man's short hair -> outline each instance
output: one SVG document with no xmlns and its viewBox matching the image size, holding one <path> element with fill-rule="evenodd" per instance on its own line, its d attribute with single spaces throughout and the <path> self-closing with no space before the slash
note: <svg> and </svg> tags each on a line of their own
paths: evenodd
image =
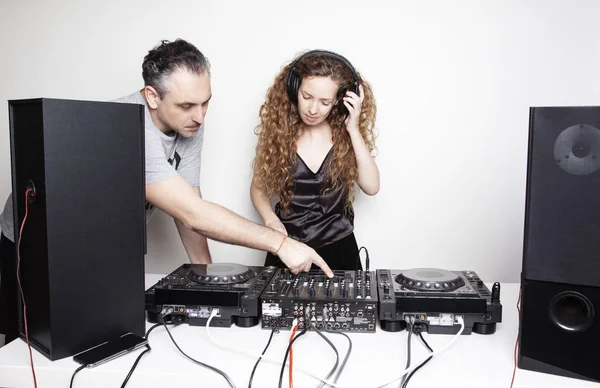
<svg viewBox="0 0 600 388">
<path fill-rule="evenodd" d="M 166 91 L 166 81 L 173 72 L 178 69 L 185 69 L 195 74 L 201 75 L 206 72 L 210 75 L 210 65 L 208 59 L 192 44 L 182 39 L 178 39 L 172 42 L 163 40 L 156 46 L 145 56 L 142 66 L 142 73 L 145 86 L 152 86 L 158 93 L 162 97 Z"/>
</svg>

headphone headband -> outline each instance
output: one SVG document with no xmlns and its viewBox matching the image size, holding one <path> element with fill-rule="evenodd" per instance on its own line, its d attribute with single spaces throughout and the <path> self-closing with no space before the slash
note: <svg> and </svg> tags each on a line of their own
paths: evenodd
<svg viewBox="0 0 600 388">
<path fill-rule="evenodd" d="M 357 72 L 349 61 L 344 57 L 334 52 L 323 50 L 313 50 L 303 54 L 292 62 L 288 71 L 287 84 L 287 92 L 289 100 L 294 104 L 298 104 L 298 92 L 301 80 L 297 73 L 295 68 L 298 62 L 311 56 L 320 55 L 326 56 L 342 62 L 352 73 L 354 80 L 351 90 L 357 94 L 359 94 L 359 78 Z"/>
</svg>

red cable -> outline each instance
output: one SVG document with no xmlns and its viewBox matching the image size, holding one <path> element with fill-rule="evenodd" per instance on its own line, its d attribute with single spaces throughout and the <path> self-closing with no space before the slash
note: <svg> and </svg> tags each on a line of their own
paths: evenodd
<svg viewBox="0 0 600 388">
<path fill-rule="evenodd" d="M 290 358 L 289 365 L 289 388 L 293 388 L 293 353 L 292 348 L 290 345 L 289 354 L 289 360 Z M 294 337 L 297 330 L 298 325 L 295 325 L 292 330 L 289 341 L 291 343 Z"/>
<path fill-rule="evenodd" d="M 514 381 L 516 372 L 517 364 L 517 352 L 519 341 L 519 337 L 517 333 L 517 337 L 514 350 L 514 367 L 511 382 L 510 388 L 514 387 L 513 386 Z M 520 290 L 519 293 L 518 300 L 516 305 L 518 312 L 519 320 L 520 322 L 520 317 L 521 313 L 520 308 L 521 294 Z"/>
<path fill-rule="evenodd" d="M 25 196 L 25 215 L 20 228 L 19 237 L 17 247 L 17 253 L 18 257 L 17 266 L 17 273 L 16 273 L 18 285 L 21 292 L 21 297 L 23 305 L 23 311 L 24 325 L 26 341 L 28 347 L 31 367 L 34 383 L 34 387 L 37 388 L 37 383 L 33 360 L 31 347 L 29 341 L 28 335 L 27 314 L 26 304 L 20 279 L 20 246 L 23 230 L 28 214 L 28 205 L 29 195 L 32 191 L 31 189 L 27 189 Z"/>
</svg>

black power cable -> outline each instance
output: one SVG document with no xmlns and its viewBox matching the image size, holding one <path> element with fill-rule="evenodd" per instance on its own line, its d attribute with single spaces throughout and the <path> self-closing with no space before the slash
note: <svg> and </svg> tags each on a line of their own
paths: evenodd
<svg viewBox="0 0 600 388">
<path fill-rule="evenodd" d="M 71 378 L 69 387 L 72 388 L 73 386 L 74 379 L 76 374 L 80 371 L 86 367 L 86 365 L 82 365 L 76 369 L 73 374 Z"/>
<path fill-rule="evenodd" d="M 413 370 L 410 373 L 407 377 L 402 388 L 407 388 L 408 383 L 411 377 L 421 368 L 431 360 L 433 356 L 430 356 L 425 360 L 418 366 Z M 418 333 L 418 334 L 421 340 L 431 353 L 433 353 L 432 349 L 422 336 L 421 332 Z"/>
<path fill-rule="evenodd" d="M 151 348 L 148 342 L 146 345 L 146 350 L 145 350 L 137 357 L 128 374 L 124 380 L 121 386 L 121 388 L 125 388 L 125 387 L 134 371 L 142 357 L 147 353 L 151 351 Z M 144 339 L 148 340 L 150 332 L 151 332 L 157 327 L 161 325 L 162 324 L 158 323 L 154 325 L 146 332 Z"/>
<path fill-rule="evenodd" d="M 262 358 L 263 357 L 260 357 L 256 362 L 252 370 L 249 380 L 248 388 L 252 387 L 253 378 L 258 365 Z M 265 354 L 270 344 L 274 334 L 276 332 L 276 328 L 273 328 L 269 337 L 267 344 L 264 349 L 260 356 L 262 356 Z"/>
</svg>

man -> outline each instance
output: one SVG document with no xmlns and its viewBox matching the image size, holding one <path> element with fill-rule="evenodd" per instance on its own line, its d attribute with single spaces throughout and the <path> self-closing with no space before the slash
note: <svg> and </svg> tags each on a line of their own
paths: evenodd
<svg viewBox="0 0 600 388">
<path fill-rule="evenodd" d="M 146 179 L 147 221 L 155 205 L 173 217 L 191 263 L 210 263 L 211 259 L 206 238 L 273 252 L 295 273 L 309 270 L 313 263 L 323 269 L 329 277 L 334 276 L 329 267 L 313 249 L 274 230 L 254 223 L 218 205 L 202 199 L 199 183 L 204 128 L 203 123 L 211 96 L 210 70 L 208 61 L 196 47 L 182 39 L 171 42 L 163 41 L 148 53 L 143 62 L 142 71 L 145 85 L 143 89 L 115 101 L 142 104 L 146 106 L 145 126 Z M 1 296 L 6 305 L 0 312 L 8 316 L 6 332 L 8 342 L 16 335 L 16 308 L 17 304 L 16 283 L 12 274 L 16 273 L 16 257 L 14 240 L 12 199 L 10 195 L 0 219 L 2 234 L 0 241 L 0 262 L 3 276 Z"/>
</svg>

